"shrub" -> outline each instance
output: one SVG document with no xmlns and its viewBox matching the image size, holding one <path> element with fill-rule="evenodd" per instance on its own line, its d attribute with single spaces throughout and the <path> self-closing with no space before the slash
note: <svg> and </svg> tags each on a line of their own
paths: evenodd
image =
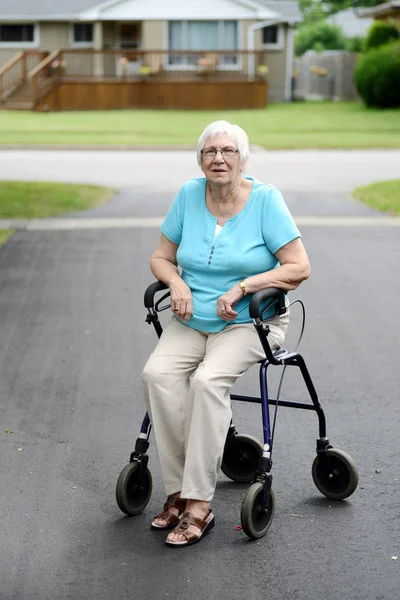
<svg viewBox="0 0 400 600">
<path fill-rule="evenodd" d="M 382 108 L 396 107 L 400 106 L 400 41 L 391 43 L 369 51 L 362 55 L 357 64 L 355 72 L 355 85 L 360 95 L 367 106 Z"/>
<path fill-rule="evenodd" d="M 358 53 L 363 51 L 365 46 L 365 38 L 357 36 L 353 36 L 355 37 L 347 38 L 346 43 L 346 50 L 350 52 Z"/>
<path fill-rule="evenodd" d="M 324 21 L 320 21 L 314 24 L 303 26 L 296 36 L 295 41 L 296 55 L 299 56 L 303 54 L 308 50 L 314 50 L 318 51 L 329 50 L 344 50 L 346 47 L 346 40 L 340 28 L 329 24 Z"/>
<path fill-rule="evenodd" d="M 396 40 L 400 38 L 400 33 L 398 29 L 395 25 L 382 21 L 375 21 L 369 29 L 366 40 L 365 45 L 365 51 L 376 48 Z"/>
</svg>

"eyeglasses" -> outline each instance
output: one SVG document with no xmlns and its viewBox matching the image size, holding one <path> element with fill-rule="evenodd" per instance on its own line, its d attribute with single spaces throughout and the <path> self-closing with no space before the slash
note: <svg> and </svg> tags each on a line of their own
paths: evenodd
<svg viewBox="0 0 400 600">
<path fill-rule="evenodd" d="M 206 157 L 207 158 L 215 157 L 219 151 L 221 154 L 221 156 L 225 156 L 232 157 L 236 155 L 239 151 L 238 149 L 235 149 L 227 147 L 227 148 L 218 149 L 214 148 L 204 148 L 201 152 L 202 156 Z"/>
</svg>

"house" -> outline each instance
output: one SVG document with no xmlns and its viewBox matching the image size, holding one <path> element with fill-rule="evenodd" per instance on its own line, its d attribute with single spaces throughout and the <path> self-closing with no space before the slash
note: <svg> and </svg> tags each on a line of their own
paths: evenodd
<svg viewBox="0 0 400 600">
<path fill-rule="evenodd" d="M 326 18 L 326 22 L 339 27 L 347 38 L 359 37 L 361 38 L 366 37 L 368 31 L 373 22 L 373 17 L 368 17 L 360 18 L 357 13 L 353 8 L 347 8 L 331 15 Z"/>
<path fill-rule="evenodd" d="M 372 18 L 378 20 L 383 20 L 393 22 L 397 22 L 398 25 L 400 25 L 400 0 L 391 0 L 389 1 L 378 5 L 374 7 L 366 8 L 361 8 L 357 9 L 357 14 L 361 17 L 368 18 Z"/>
<path fill-rule="evenodd" d="M 140 0 L 111 0 L 102 3 L 90 0 L 0 0 L 0 99 L 4 106 L 53 110 L 100 108 L 121 108 L 129 106 L 187 108 L 239 108 L 266 106 L 267 98 L 271 102 L 290 101 L 291 95 L 294 26 L 302 19 L 297 0 Z"/>
</svg>

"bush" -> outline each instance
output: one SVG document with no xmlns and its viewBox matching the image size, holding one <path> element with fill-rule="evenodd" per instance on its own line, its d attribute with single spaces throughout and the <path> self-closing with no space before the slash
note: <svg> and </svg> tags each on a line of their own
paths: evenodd
<svg viewBox="0 0 400 600">
<path fill-rule="evenodd" d="M 324 21 L 321 21 L 314 24 L 303 26 L 296 35 L 295 42 L 296 55 L 300 56 L 308 50 L 322 51 L 327 50 L 344 50 L 346 47 L 346 40 L 340 28 L 334 25 L 330 25 Z"/>
<path fill-rule="evenodd" d="M 363 51 L 365 46 L 365 38 L 357 36 L 353 36 L 355 37 L 347 38 L 346 43 L 346 50 L 350 52 L 358 53 Z"/>
<path fill-rule="evenodd" d="M 367 106 L 381 108 L 400 107 L 400 41 L 376 48 L 367 52 L 361 56 L 356 67 L 355 74 L 355 85 L 360 95 Z"/>
<path fill-rule="evenodd" d="M 395 25 L 382 21 L 375 21 L 369 29 L 366 40 L 365 45 L 365 49 L 366 51 L 377 48 L 381 46 L 396 40 L 400 38 L 400 33 L 398 29 Z"/>
</svg>

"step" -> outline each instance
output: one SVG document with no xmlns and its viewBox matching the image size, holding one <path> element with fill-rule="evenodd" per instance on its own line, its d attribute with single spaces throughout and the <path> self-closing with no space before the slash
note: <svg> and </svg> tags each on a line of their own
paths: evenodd
<svg viewBox="0 0 400 600">
<path fill-rule="evenodd" d="M 15 110 L 29 110 L 33 109 L 34 106 L 32 102 L 28 102 L 12 101 L 10 100 L 3 105 L 2 108 L 6 109 Z"/>
</svg>

